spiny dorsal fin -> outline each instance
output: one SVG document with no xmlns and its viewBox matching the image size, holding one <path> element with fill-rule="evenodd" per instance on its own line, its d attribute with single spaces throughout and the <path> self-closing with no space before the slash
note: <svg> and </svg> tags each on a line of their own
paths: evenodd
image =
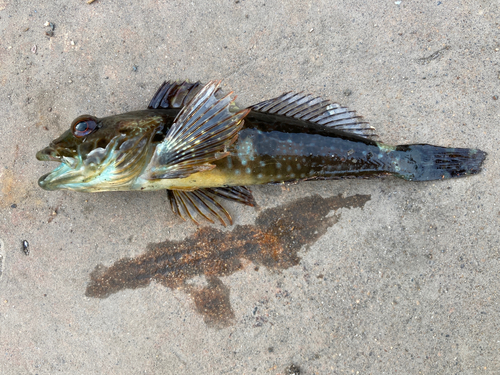
<svg viewBox="0 0 500 375">
<path fill-rule="evenodd" d="M 320 125 L 366 137 L 376 137 L 374 133 L 375 129 L 366 122 L 362 121 L 362 117 L 356 115 L 355 111 L 350 111 L 349 109 L 331 101 L 301 93 L 288 92 L 278 97 L 261 102 L 250 107 L 251 110 L 256 111 L 277 114 L 312 122 Z"/>
<path fill-rule="evenodd" d="M 194 83 L 191 83 L 187 81 L 165 81 L 157 91 L 148 105 L 148 109 L 154 109 L 181 108 L 185 106 L 204 86 L 198 81 Z"/>
<path fill-rule="evenodd" d="M 213 198 L 219 197 L 251 206 L 255 205 L 254 199 L 249 189 L 243 186 L 236 186 L 232 187 L 204 188 L 191 191 L 175 190 L 167 190 L 169 199 L 173 212 L 185 220 L 187 215 L 194 223 L 199 224 L 197 218 L 200 216 L 212 223 L 217 220 L 223 225 L 232 224 L 232 220 L 230 214 Z"/>
<path fill-rule="evenodd" d="M 206 171 L 215 167 L 212 162 L 225 157 L 229 154 L 226 149 L 236 138 L 239 131 L 243 125 L 243 119 L 250 110 L 246 109 L 235 113 L 232 92 L 219 100 L 215 96 L 220 82 L 211 81 L 201 89 L 191 101 L 180 111 L 162 143 L 157 146 L 145 175 L 146 179 L 165 179 L 184 178 L 196 172 Z"/>
</svg>

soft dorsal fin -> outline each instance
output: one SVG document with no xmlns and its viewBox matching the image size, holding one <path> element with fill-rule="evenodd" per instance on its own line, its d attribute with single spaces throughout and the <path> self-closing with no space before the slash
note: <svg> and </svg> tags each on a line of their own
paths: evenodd
<svg viewBox="0 0 500 375">
<path fill-rule="evenodd" d="M 204 87 L 199 81 L 192 83 L 187 81 L 165 81 L 157 91 L 148 105 L 148 109 L 153 109 L 182 108 Z"/>
<path fill-rule="evenodd" d="M 356 115 L 355 111 L 351 111 L 347 108 L 340 105 L 324 99 L 301 93 L 288 92 L 278 97 L 264 101 L 249 107 L 251 110 L 262 112 L 282 115 L 311 122 L 328 127 L 366 137 L 376 137 L 374 133 L 375 129 L 366 122 L 362 121 L 362 117 Z"/>
</svg>

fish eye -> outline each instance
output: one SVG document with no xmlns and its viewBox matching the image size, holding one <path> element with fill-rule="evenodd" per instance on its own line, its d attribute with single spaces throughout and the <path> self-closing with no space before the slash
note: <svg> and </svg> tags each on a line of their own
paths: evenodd
<svg viewBox="0 0 500 375">
<path fill-rule="evenodd" d="M 80 138 L 88 135 L 95 131 L 98 127 L 97 125 L 96 118 L 88 115 L 83 115 L 74 120 L 72 126 L 72 131 L 75 137 Z"/>
</svg>

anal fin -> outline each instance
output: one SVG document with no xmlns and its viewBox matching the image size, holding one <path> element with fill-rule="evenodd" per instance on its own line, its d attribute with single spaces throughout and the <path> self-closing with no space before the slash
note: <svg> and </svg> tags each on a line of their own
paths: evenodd
<svg viewBox="0 0 500 375">
<path fill-rule="evenodd" d="M 232 219 L 230 215 L 222 205 L 215 200 L 216 196 L 236 202 L 245 204 L 251 206 L 255 206 L 255 201 L 249 189 L 243 186 L 237 186 L 235 187 L 203 188 L 191 191 L 179 190 L 167 190 L 168 195 L 172 210 L 176 214 L 186 221 L 187 216 L 195 223 L 199 226 L 198 218 L 201 217 L 212 223 L 219 221 L 223 226 L 232 225 Z"/>
</svg>

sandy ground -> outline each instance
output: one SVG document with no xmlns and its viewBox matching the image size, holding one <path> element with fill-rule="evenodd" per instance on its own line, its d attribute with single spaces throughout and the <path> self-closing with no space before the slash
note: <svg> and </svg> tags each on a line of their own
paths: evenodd
<svg viewBox="0 0 500 375">
<path fill-rule="evenodd" d="M 272 0 L 178 1 L 35 1 L 0 0 L 0 214 L 0 374 L 397 374 L 500 374 L 500 251 L 499 149 L 500 137 L 500 11 L 495 1 L 379 1 L 276 1 Z M 302 90 L 341 102 L 365 117 L 388 144 L 423 143 L 481 148 L 489 154 L 482 174 L 460 180 L 416 183 L 393 179 L 309 182 L 291 186 L 261 186 L 252 188 L 260 209 L 228 204 L 236 225 L 226 228 L 182 222 L 171 213 L 165 192 L 129 192 L 90 194 L 44 191 L 37 186 L 38 177 L 54 168 L 54 163 L 36 161 L 35 153 L 68 128 L 75 116 L 86 113 L 103 116 L 144 108 L 164 79 L 223 80 L 223 89 L 234 90 L 242 107 L 290 91 Z M 222 255 L 218 251 L 243 233 L 267 233 L 275 217 L 289 218 L 282 241 L 289 251 L 278 256 L 271 247 L 245 237 L 251 252 L 235 246 Z M 187 272 L 181 263 L 194 252 L 206 254 L 206 260 Z M 159 276 L 161 267 L 177 270 L 168 280 Z M 29 256 L 22 249 L 23 239 L 29 242 Z M 213 266 L 222 258 L 225 267 Z"/>
</svg>

